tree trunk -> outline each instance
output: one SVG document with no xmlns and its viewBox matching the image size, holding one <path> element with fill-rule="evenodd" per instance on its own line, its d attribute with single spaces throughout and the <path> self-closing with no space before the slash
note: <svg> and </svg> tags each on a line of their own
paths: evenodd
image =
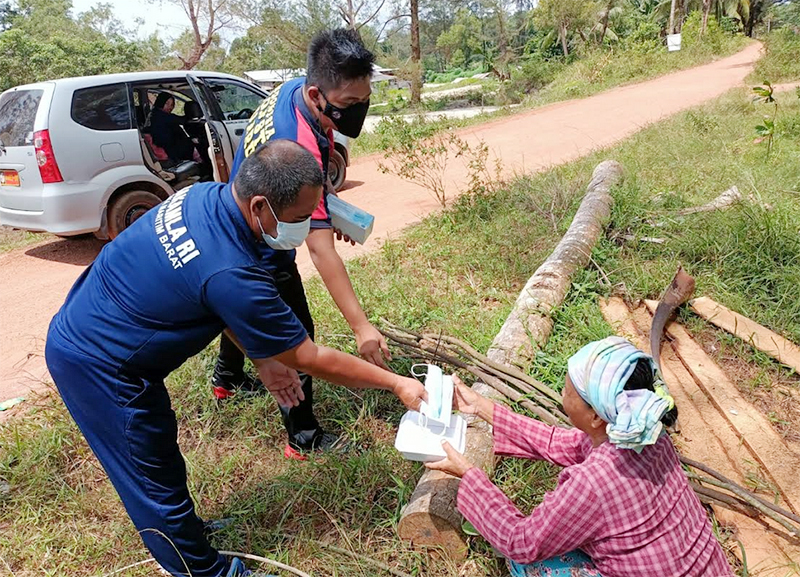
<svg viewBox="0 0 800 577">
<path fill-rule="evenodd" d="M 668 34 L 675 34 L 675 28 L 674 24 L 675 22 L 676 0 L 671 0 L 670 14 L 669 19 L 669 27 Z"/>
<path fill-rule="evenodd" d="M 422 81 L 421 49 L 420 42 L 419 11 L 419 0 L 410 0 L 411 28 L 411 40 L 412 62 L 413 66 L 411 84 L 411 104 L 419 104 L 421 99 Z"/>
<path fill-rule="evenodd" d="M 569 54 L 568 49 L 567 36 L 567 32 L 566 25 L 562 23 L 559 29 L 559 35 L 561 40 L 563 53 L 566 60 Z"/>
<path fill-rule="evenodd" d="M 609 0 L 602 18 L 602 29 L 598 45 L 602 45 L 607 32 L 610 15 L 611 10 L 615 1 L 616 0 Z"/>
<path fill-rule="evenodd" d="M 704 35 L 707 29 L 707 26 L 712 4 L 711 0 L 703 0 L 703 10 L 701 27 L 700 32 L 700 36 Z"/>
<path fill-rule="evenodd" d="M 498 30 L 498 45 L 499 57 L 496 61 L 500 64 L 496 67 L 500 80 L 506 80 L 510 77 L 509 66 L 513 57 L 510 53 L 509 49 L 508 32 L 508 28 L 505 14 L 502 2 L 496 3 L 496 11 Z"/>
<path fill-rule="evenodd" d="M 745 24 L 745 34 L 749 37 L 753 37 L 754 30 L 757 14 L 761 10 L 757 1 L 756 2 L 752 2 L 750 7 L 747 21 Z"/>
<path fill-rule="evenodd" d="M 541 347 L 548 338 L 553 326 L 549 313 L 563 302 L 575 274 L 588 263 L 592 249 L 601 235 L 613 202 L 608 190 L 622 179 L 622 168 L 616 161 L 606 161 L 596 167 L 585 197 L 568 231 L 554 251 L 529 280 L 516 302 L 514 308 L 494 340 L 487 355 L 493 361 L 510 365 L 528 362 L 533 354 L 532 341 Z M 425 471 L 402 514 L 398 527 L 399 536 L 418 545 L 440 547 L 446 555 L 455 560 L 462 560 L 466 553 L 466 542 L 461 529 L 462 517 L 456 508 L 458 488 L 461 480 L 437 471 Z M 465 456 L 471 463 L 491 474 L 494 464 L 492 433 L 488 424 L 472 416 L 468 416 L 468 424 Z M 472 388 L 483 396 L 503 397 L 487 384 L 478 381 Z"/>
</svg>

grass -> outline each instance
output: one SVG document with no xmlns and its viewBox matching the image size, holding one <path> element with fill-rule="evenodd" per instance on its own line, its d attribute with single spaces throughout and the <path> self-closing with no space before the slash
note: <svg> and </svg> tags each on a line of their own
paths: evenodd
<svg viewBox="0 0 800 577">
<path fill-rule="evenodd" d="M 617 158 L 626 169 L 626 182 L 613 193 L 617 201 L 608 233 L 592 254 L 617 290 L 634 297 L 657 297 L 680 262 L 698 279 L 698 291 L 800 342 L 800 176 L 797 171 L 800 142 L 800 102 L 791 94 L 779 95 L 782 112 L 773 153 L 767 159 L 763 145 L 753 144 L 753 129 L 763 112 L 743 90 L 650 127 L 617 147 L 544 173 L 517 180 L 490 196 L 460 198 L 447 212 L 429 217 L 375 253 L 347 263 L 356 291 L 372 319 L 456 335 L 485 351 L 507 315 L 522 285 L 564 234 L 596 163 L 606 158 Z M 207 382 L 216 351 L 212 345 L 168 378 L 193 495 L 203 518 L 233 517 L 237 523 L 211 537 L 215 546 L 274 557 L 318 575 L 376 576 L 384 573 L 318 546 L 320 540 L 365 554 L 414 575 L 455 576 L 458 569 L 396 539 L 396 522 L 423 469 L 400 458 L 392 447 L 394 431 L 403 410 L 389 394 L 318 386 L 317 411 L 327 428 L 344 433 L 354 446 L 349 453 L 305 463 L 287 462 L 280 457 L 284 438 L 276 405 L 268 398 L 214 405 Z M 11 489 L 0 497 L 0 566 L 19 577 L 38 575 L 95 576 L 147 557 L 116 496 L 56 396 L 35 401 L 31 414 L 0 425 L 0 477 Z M 595 301 L 613 289 L 602 284 L 597 269 L 587 269 L 578 276 L 565 304 L 556 312 L 554 334 L 528 370 L 556 389 L 562 385 L 567 357 L 588 340 L 609 334 Z M 555 482 L 555 467 L 507 460 L 497 469 L 496 482 L 527 512 Z M 353 339 L 320 282 L 314 279 L 306 286 L 321 343 L 352 351 Z M 722 213 L 690 216 L 680 221 L 669 216 L 674 209 L 708 201 L 733 184 L 773 205 L 769 211 L 748 204 Z M 502 565 L 481 538 L 471 538 L 470 558 L 486 576 L 502 576 Z M 615 241 L 619 233 L 667 238 L 665 245 Z M 129 570 L 127 576 L 153 575 L 152 567 Z M 410 361 L 397 358 L 393 368 L 406 373 Z M 758 391 L 770 383 L 763 377 L 748 384 Z M 798 389 L 798 376 L 785 376 L 786 386 Z"/>
<path fill-rule="evenodd" d="M 704 64 L 734 53 L 746 45 L 748 41 L 734 36 L 720 52 L 687 49 L 674 53 L 669 53 L 664 49 L 644 53 L 625 51 L 606 52 L 594 51 L 561 70 L 553 82 L 540 91 L 531 94 L 523 101 L 529 108 L 575 98 L 584 98 L 615 87 L 650 79 L 666 74 Z"/>
<path fill-rule="evenodd" d="M 757 62 L 753 73 L 749 78 L 754 83 L 761 83 L 766 79 L 773 83 L 800 80 L 800 34 L 788 27 L 771 32 L 764 40 L 764 57 Z"/>
<path fill-rule="evenodd" d="M 18 230 L 5 226 L 0 226 L 0 254 L 6 253 L 15 249 L 22 248 L 40 242 L 43 238 L 42 234 Z"/>
<path fill-rule="evenodd" d="M 475 86 L 475 87 L 487 85 L 491 86 L 495 83 L 491 80 L 476 78 L 465 78 L 458 82 L 450 82 L 433 86 L 427 86 L 423 87 L 423 93 L 433 93 L 469 86 Z"/>
</svg>

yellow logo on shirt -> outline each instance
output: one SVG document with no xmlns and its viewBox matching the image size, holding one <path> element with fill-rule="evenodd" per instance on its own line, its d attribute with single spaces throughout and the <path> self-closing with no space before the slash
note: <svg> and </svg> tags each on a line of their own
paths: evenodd
<svg viewBox="0 0 800 577">
<path fill-rule="evenodd" d="M 249 157 L 258 147 L 268 142 L 275 133 L 274 120 L 274 111 L 279 94 L 282 87 L 275 89 L 259 106 L 253 114 L 247 126 L 244 138 L 244 151 L 245 157 Z"/>
</svg>

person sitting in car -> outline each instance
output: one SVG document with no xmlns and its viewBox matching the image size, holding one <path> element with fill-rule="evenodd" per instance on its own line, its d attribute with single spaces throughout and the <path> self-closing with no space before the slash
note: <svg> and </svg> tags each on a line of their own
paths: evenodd
<svg viewBox="0 0 800 577">
<path fill-rule="evenodd" d="M 165 150 L 170 160 L 178 162 L 196 159 L 195 145 L 183 129 L 181 118 L 171 113 L 175 106 L 175 98 L 167 92 L 160 92 L 156 99 L 150 117 L 150 133 L 155 144 Z"/>
</svg>

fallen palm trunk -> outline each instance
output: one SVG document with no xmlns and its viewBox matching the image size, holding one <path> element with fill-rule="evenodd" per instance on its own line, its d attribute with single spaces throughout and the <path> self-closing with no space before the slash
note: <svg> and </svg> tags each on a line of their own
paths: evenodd
<svg viewBox="0 0 800 577">
<path fill-rule="evenodd" d="M 603 231 L 604 226 L 610 215 L 613 200 L 609 193 L 610 189 L 622 180 L 622 166 L 614 161 L 605 161 L 596 167 L 586 195 L 568 230 L 553 252 L 529 280 L 521 292 L 512 311 L 494 340 L 488 356 L 497 362 L 513 365 L 530 360 L 534 352 L 534 344 L 540 348 L 549 337 L 553 324 L 551 312 L 562 303 L 571 285 L 573 275 L 589 263 L 592 250 Z"/>
<path fill-rule="evenodd" d="M 554 419 L 559 420 L 552 412 L 558 409 L 545 404 L 560 402 L 560 396 L 542 384 L 530 382 L 523 372 L 513 368 L 517 364 L 527 363 L 532 357 L 535 346 L 543 346 L 554 327 L 550 315 L 564 300 L 576 272 L 588 264 L 593 247 L 602 234 L 605 223 L 609 217 L 613 200 L 609 192 L 622 179 L 622 166 L 614 161 L 605 161 L 596 167 L 584 198 L 567 232 L 550 256 L 527 282 L 502 328 L 495 338 L 486 356 L 472 365 L 477 369 L 502 381 L 539 406 L 537 414 L 548 413 Z M 455 560 L 466 556 L 466 542 L 461 527 L 463 519 L 456 509 L 456 498 L 460 480 L 437 471 L 425 471 L 403 512 L 398 527 L 400 537 L 417 545 L 438 547 Z M 491 428 L 479 419 L 470 419 L 465 454 L 473 464 L 485 470 L 492 470 L 494 463 Z M 479 381 L 472 388 L 484 396 L 500 395 L 489 384 Z M 434 355 L 441 341 L 434 338 Z M 512 379 L 499 377 L 498 372 L 508 376 Z M 426 354 L 431 354 L 430 347 L 425 347 Z M 454 346 L 452 338 L 447 344 Z M 530 387 L 520 387 L 520 382 Z"/>
</svg>

